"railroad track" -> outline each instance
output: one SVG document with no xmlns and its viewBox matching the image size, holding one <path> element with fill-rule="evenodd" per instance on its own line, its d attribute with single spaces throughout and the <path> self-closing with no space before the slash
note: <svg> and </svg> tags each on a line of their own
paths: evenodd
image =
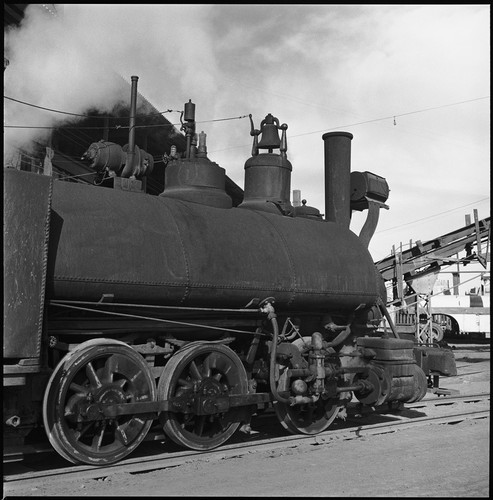
<svg viewBox="0 0 493 500">
<path fill-rule="evenodd" d="M 115 474 L 124 473 L 137 474 L 182 465 L 189 462 L 212 461 L 236 457 L 252 453 L 304 446 L 328 444 L 332 441 L 356 439 L 367 436 L 397 432 L 399 430 L 417 426 L 458 423 L 465 420 L 490 418 L 490 393 L 475 395 L 425 399 L 417 403 L 407 404 L 400 409 L 380 408 L 376 411 L 364 410 L 354 402 L 349 406 L 347 421 L 336 421 L 331 429 L 314 436 L 300 435 L 285 435 L 272 413 L 268 411 L 252 420 L 252 427 L 260 429 L 257 433 L 250 435 L 237 434 L 229 443 L 209 452 L 198 452 L 190 450 L 179 450 L 169 442 L 163 444 L 164 436 L 154 434 L 154 439 L 143 443 L 130 457 L 114 465 L 97 467 L 86 465 L 71 465 L 61 459 L 53 452 L 48 453 L 42 460 L 25 460 L 24 462 L 4 463 L 4 494 L 14 493 L 18 489 L 34 486 L 41 480 L 65 481 L 85 479 L 102 479 Z"/>
</svg>

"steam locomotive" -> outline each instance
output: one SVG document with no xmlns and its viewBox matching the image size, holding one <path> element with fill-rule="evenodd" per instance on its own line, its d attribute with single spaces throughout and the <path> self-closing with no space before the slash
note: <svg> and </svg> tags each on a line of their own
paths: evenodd
<svg viewBox="0 0 493 500">
<path fill-rule="evenodd" d="M 324 133 L 326 216 L 308 205 L 293 206 L 290 200 L 291 164 L 287 157 L 287 126 L 269 113 L 256 130 L 251 116 L 252 156 L 245 161 L 244 201 L 235 208 L 225 190 L 225 170 L 207 158 L 206 136 L 195 134 L 195 104 L 185 103 L 184 119 L 187 147 L 182 156 L 171 150 L 165 172 L 165 188 L 159 196 L 145 194 L 142 181 L 152 168 L 152 157 L 136 147 L 131 135 L 126 149 L 104 141 L 92 144 L 84 155 L 94 169 L 111 181 L 111 187 L 85 185 L 12 169 L 4 169 L 5 300 L 4 307 L 4 446 L 22 443 L 35 428 L 43 427 L 53 448 L 69 462 L 102 465 L 118 462 L 134 450 L 145 438 L 152 425 L 161 427 L 171 440 L 193 450 L 208 450 L 224 444 L 241 426 L 247 430 L 252 414 L 272 405 L 282 426 L 291 433 L 317 434 L 328 428 L 336 417 L 344 418 L 353 395 L 363 404 L 375 406 L 393 402 L 413 402 L 425 397 L 430 374 L 454 375 L 455 363 L 446 352 L 399 337 L 387 312 L 385 287 L 367 248 L 390 190 L 385 179 L 369 172 L 350 172 L 351 133 L 339 132 Z M 368 210 L 368 217 L 359 237 L 348 229 L 352 210 Z M 132 77 L 132 108 L 134 116 L 136 86 Z"/>
</svg>

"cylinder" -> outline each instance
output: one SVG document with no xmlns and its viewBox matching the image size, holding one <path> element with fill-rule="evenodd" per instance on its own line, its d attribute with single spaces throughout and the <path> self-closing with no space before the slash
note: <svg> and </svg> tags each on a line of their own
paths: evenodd
<svg viewBox="0 0 493 500">
<path fill-rule="evenodd" d="M 189 102 L 184 104 L 184 117 L 185 121 L 195 121 L 195 104 L 189 98 Z"/>
<path fill-rule="evenodd" d="M 179 160 L 175 160 L 168 163 L 165 172 L 165 189 L 159 196 L 181 199 L 182 200 L 220 208 L 232 208 L 232 201 L 225 190 L 225 181 L 226 177 L 225 170 L 217 164 L 205 158 L 194 158 L 196 159 Z"/>
<path fill-rule="evenodd" d="M 292 211 L 292 206 L 290 201 L 291 185 L 291 176 L 292 166 L 289 160 L 285 157 L 271 153 L 263 153 L 248 159 L 245 163 L 244 197 L 242 202 L 239 207 L 275 213 L 280 213 L 275 204 L 276 203 L 286 211 Z"/>
<path fill-rule="evenodd" d="M 89 167 L 97 171 L 101 171 L 106 168 L 111 171 L 118 172 L 121 170 L 122 166 L 125 162 L 126 156 L 120 145 L 107 141 L 101 140 L 90 145 L 83 157 L 84 159 L 93 160 Z"/>
<path fill-rule="evenodd" d="M 325 216 L 327 221 L 334 222 L 345 227 L 349 227 L 350 219 L 350 169 L 351 141 L 353 136 L 350 132 L 328 132 L 321 137 L 324 141 L 324 154 L 325 162 L 324 166 L 325 178 Z"/>
</svg>

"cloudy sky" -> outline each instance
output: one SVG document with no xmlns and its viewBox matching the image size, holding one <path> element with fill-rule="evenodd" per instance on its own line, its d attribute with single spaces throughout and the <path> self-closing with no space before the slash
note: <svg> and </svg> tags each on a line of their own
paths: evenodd
<svg viewBox="0 0 493 500">
<path fill-rule="evenodd" d="M 480 219 L 490 215 L 490 5 L 133 5 L 67 4 L 55 6 L 60 16 L 40 15 L 41 5 L 30 6 L 21 29 L 6 33 L 5 42 L 10 64 L 4 74 L 5 95 L 39 105 L 75 113 L 82 112 L 89 106 L 111 104 L 113 83 L 111 67 L 129 81 L 131 75 L 139 75 L 139 90 L 158 110 L 180 110 L 190 98 L 196 105 L 197 129 L 207 132 L 209 157 L 221 165 L 235 182 L 243 187 L 244 163 L 251 151 L 250 124 L 247 118 L 220 120 L 252 114 L 256 127 L 269 112 L 288 125 L 288 157 L 293 164 L 292 189 L 300 189 L 308 204 L 324 211 L 322 133 L 339 129 L 352 133 L 352 170 L 372 172 L 386 178 L 390 188 L 389 211 L 381 211 L 379 226 L 369 248 L 376 261 L 388 255 L 393 245 L 419 239 L 425 241 L 462 227 L 465 215 L 477 208 Z M 5 124 L 36 124 L 48 119 L 45 111 L 34 117 L 35 109 L 29 107 L 29 117 L 6 101 Z M 351 228 L 358 233 L 366 217 L 366 213 L 354 215 Z M 166 115 L 174 123 L 179 123 L 179 113 Z"/>
</svg>

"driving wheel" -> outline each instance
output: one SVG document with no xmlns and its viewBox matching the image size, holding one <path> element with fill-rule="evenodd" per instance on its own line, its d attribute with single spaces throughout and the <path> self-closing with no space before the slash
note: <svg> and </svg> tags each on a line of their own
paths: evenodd
<svg viewBox="0 0 493 500">
<path fill-rule="evenodd" d="M 327 429 L 334 420 L 342 407 L 341 401 L 337 398 L 324 399 L 321 397 L 315 402 L 304 404 L 297 404 L 293 406 L 287 403 L 283 403 L 278 401 L 274 403 L 275 412 L 282 426 L 292 434 L 306 434 L 310 435 L 317 434 Z M 279 365 L 280 376 L 278 387 L 278 392 L 289 392 L 292 381 L 287 375 L 289 366 Z M 311 344 L 311 337 L 303 337 L 303 339 L 297 339 L 293 343 L 300 351 L 304 357 L 308 354 Z"/>
<path fill-rule="evenodd" d="M 175 354 L 165 366 L 158 385 L 158 400 L 167 400 L 177 397 L 183 411 L 166 411 L 161 414 L 161 420 L 165 433 L 177 444 L 195 450 L 207 450 L 215 448 L 228 440 L 240 425 L 243 411 L 239 408 L 228 408 L 223 411 L 215 405 L 214 398 L 247 393 L 248 389 L 246 371 L 239 357 L 229 347 L 219 344 L 195 343 L 183 348 Z M 199 399 L 202 403 L 201 411 L 195 411 Z"/>
<path fill-rule="evenodd" d="M 145 361 L 140 354 L 123 342 L 105 339 L 97 339 L 86 342 L 67 354 L 56 367 L 50 378 L 44 395 L 43 406 L 43 418 L 45 429 L 51 444 L 60 455 L 71 462 L 98 465 L 115 463 L 133 451 L 145 437 L 153 420 L 137 415 L 123 415 L 108 419 L 91 418 L 99 404 L 118 404 L 154 401 L 156 396 L 155 382 Z"/>
</svg>

